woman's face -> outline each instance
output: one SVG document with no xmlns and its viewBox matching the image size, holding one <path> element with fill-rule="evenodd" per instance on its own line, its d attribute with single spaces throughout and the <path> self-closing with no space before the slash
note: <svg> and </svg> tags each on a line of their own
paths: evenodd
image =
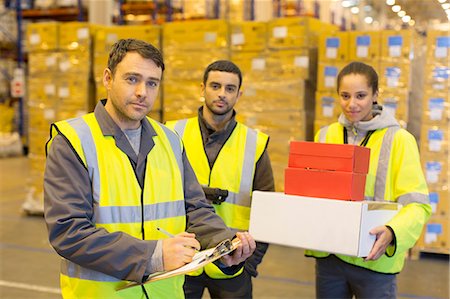
<svg viewBox="0 0 450 299">
<path fill-rule="evenodd" d="M 349 74 L 342 77 L 339 86 L 338 92 L 340 105 L 345 116 L 349 121 L 353 123 L 361 121 L 367 121 L 372 119 L 372 106 L 376 99 L 378 94 L 373 94 L 372 87 L 368 83 L 366 76 L 359 74 Z"/>
</svg>

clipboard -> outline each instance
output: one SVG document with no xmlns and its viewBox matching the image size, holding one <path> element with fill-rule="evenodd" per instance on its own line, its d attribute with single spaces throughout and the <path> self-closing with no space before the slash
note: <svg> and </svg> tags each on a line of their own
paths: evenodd
<svg viewBox="0 0 450 299">
<path fill-rule="evenodd" d="M 237 248 L 240 243 L 240 239 L 236 238 L 231 241 L 228 239 L 224 240 L 214 247 L 198 252 L 194 255 L 193 260 L 189 263 L 184 265 L 179 268 L 173 270 L 153 273 L 149 276 L 145 282 L 141 283 L 135 282 L 131 282 L 117 289 L 117 291 L 123 290 L 132 287 L 138 286 L 149 283 L 188 273 L 196 270 L 203 267 L 208 264 L 211 263 L 232 252 Z"/>
</svg>

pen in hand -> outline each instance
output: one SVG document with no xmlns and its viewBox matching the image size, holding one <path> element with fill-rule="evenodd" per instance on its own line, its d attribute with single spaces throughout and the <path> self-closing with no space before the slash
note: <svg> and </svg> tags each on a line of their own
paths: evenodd
<svg viewBox="0 0 450 299">
<path fill-rule="evenodd" d="M 159 227 L 157 227 L 157 230 L 169 237 L 172 238 L 176 236 L 163 229 Z M 197 248 L 193 247 L 192 248 L 197 252 L 199 252 L 199 250 Z"/>
<path fill-rule="evenodd" d="M 169 237 L 172 237 L 170 238 L 174 237 L 174 235 L 163 229 L 159 227 L 157 227 L 157 230 Z"/>
</svg>

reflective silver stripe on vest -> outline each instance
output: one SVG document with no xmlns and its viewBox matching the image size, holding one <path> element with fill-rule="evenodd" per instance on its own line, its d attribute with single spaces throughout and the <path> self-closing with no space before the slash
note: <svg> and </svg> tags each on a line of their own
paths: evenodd
<svg viewBox="0 0 450 299">
<path fill-rule="evenodd" d="M 174 130 L 178 133 L 180 137 L 184 137 L 183 136 L 188 119 L 185 119 L 177 121 L 174 127 Z"/>
<path fill-rule="evenodd" d="M 85 155 L 90 180 L 92 184 L 94 202 L 98 203 L 100 195 L 100 180 L 98 168 L 97 150 L 94 141 L 91 130 L 89 126 L 82 117 L 68 120 L 67 122 L 74 128 L 78 135 L 80 139 L 84 155 Z"/>
<path fill-rule="evenodd" d="M 61 273 L 65 275 L 73 278 L 77 278 L 87 280 L 105 282 L 117 282 L 122 281 L 116 278 L 97 271 L 91 270 L 80 266 L 63 258 L 61 262 Z"/>
<path fill-rule="evenodd" d="M 428 204 L 430 204 L 429 196 L 425 194 L 421 193 L 408 193 L 398 197 L 397 201 L 404 206 L 411 203 Z"/>
<path fill-rule="evenodd" d="M 234 201 L 233 203 L 241 206 L 250 207 L 251 203 L 251 194 L 253 182 L 253 177 L 255 164 L 257 141 L 257 131 L 249 128 L 247 128 L 246 143 L 244 150 L 244 159 L 242 167 L 241 180 L 239 191 L 237 198 L 230 198 L 230 202 Z"/>
<path fill-rule="evenodd" d="M 324 126 L 326 127 L 321 128 L 319 132 L 319 142 L 321 143 L 325 143 L 326 141 L 326 136 L 329 126 Z"/>
<path fill-rule="evenodd" d="M 97 206 L 94 207 L 96 216 L 97 214 L 96 223 L 100 224 L 123 223 L 141 223 L 141 206 Z M 180 216 L 185 216 L 185 207 L 184 199 L 181 199 L 177 201 L 164 202 L 147 205 L 144 206 L 144 221 L 149 221 Z"/>
<path fill-rule="evenodd" d="M 184 185 L 184 170 L 182 158 L 182 150 L 181 141 L 179 137 L 175 133 L 165 126 L 158 123 L 165 133 L 171 145 L 173 153 L 174 153 L 180 171 L 183 187 Z"/>
<path fill-rule="evenodd" d="M 381 145 L 379 158 L 378 163 L 375 183 L 374 196 L 372 200 L 379 201 L 385 201 L 386 178 L 389 165 L 390 155 L 391 157 L 392 144 L 395 133 L 400 129 L 397 127 L 389 127 L 383 137 L 382 145 Z"/>
</svg>

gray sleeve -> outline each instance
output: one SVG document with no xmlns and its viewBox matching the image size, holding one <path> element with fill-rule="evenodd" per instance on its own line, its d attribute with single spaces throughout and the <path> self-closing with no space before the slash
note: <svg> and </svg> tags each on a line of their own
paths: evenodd
<svg viewBox="0 0 450 299">
<path fill-rule="evenodd" d="M 49 234 L 49 241 L 59 255 L 79 265 L 120 279 L 141 282 L 145 274 L 150 274 L 156 271 L 153 267 L 151 258 L 154 252 L 157 241 L 144 241 L 133 237 L 123 232 L 108 233 L 105 229 L 96 227 L 94 221 L 93 199 L 90 179 L 87 170 L 80 161 L 78 156 L 63 136 L 57 135 L 54 139 L 48 153 L 44 178 L 44 215 Z"/>
<path fill-rule="evenodd" d="M 216 214 L 212 205 L 206 200 L 205 195 L 199 183 L 184 151 L 183 153 L 184 179 L 184 190 L 186 211 L 187 231 L 196 234 L 196 238 L 201 244 L 202 249 L 208 248 L 216 245 L 221 241 L 225 239 L 231 239 L 235 236 L 235 232 L 228 228 L 220 217 Z"/>
</svg>

